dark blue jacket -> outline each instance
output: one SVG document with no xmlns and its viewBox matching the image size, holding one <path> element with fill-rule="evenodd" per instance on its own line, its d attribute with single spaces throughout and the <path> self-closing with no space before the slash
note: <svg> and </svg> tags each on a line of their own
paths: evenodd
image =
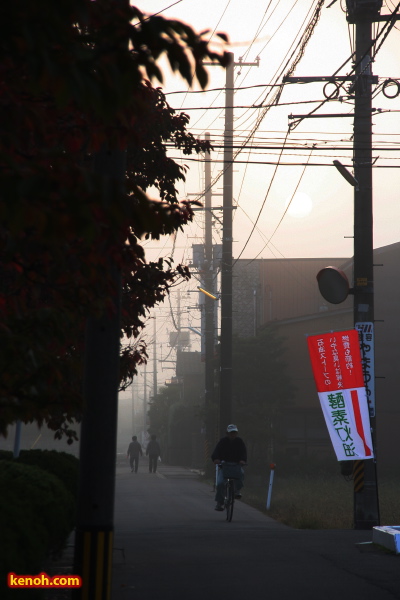
<svg viewBox="0 0 400 600">
<path fill-rule="evenodd" d="M 242 461 L 247 462 L 247 452 L 246 447 L 243 441 L 239 436 L 232 440 L 227 436 L 219 441 L 212 454 L 211 458 L 213 461 L 217 459 L 224 461 L 231 462 L 238 462 Z"/>
</svg>

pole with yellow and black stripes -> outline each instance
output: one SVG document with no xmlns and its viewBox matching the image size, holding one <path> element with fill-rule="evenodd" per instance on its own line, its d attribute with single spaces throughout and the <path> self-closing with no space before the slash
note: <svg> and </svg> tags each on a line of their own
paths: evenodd
<svg viewBox="0 0 400 600">
<path fill-rule="evenodd" d="M 353 477 L 354 489 L 354 493 L 359 493 L 363 491 L 364 485 L 364 460 L 358 460 L 354 461 L 353 468 Z"/>
<path fill-rule="evenodd" d="M 82 580 L 82 587 L 74 595 L 82 600 L 106 600 L 111 598 L 112 563 L 113 551 L 113 530 L 93 529 L 84 531 L 80 530 L 76 532 L 76 546 L 77 552 L 75 558 Z"/>
</svg>

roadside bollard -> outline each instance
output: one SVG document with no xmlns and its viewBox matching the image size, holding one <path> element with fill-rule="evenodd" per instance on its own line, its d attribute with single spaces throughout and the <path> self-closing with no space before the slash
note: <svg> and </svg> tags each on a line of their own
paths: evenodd
<svg viewBox="0 0 400 600">
<path fill-rule="evenodd" d="M 270 508 L 272 492 L 273 483 L 274 479 L 274 475 L 276 464 L 272 463 L 270 465 L 271 472 L 270 470 L 270 476 L 268 492 L 266 507 L 267 510 L 271 509 Z"/>
</svg>

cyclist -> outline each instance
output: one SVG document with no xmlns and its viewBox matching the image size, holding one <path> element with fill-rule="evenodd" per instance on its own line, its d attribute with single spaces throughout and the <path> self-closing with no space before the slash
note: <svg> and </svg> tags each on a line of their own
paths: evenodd
<svg viewBox="0 0 400 600">
<path fill-rule="evenodd" d="M 244 441 L 238 435 L 238 428 L 233 423 L 227 426 L 227 435 L 218 442 L 211 456 L 214 464 L 219 464 L 224 461 L 229 462 L 238 463 L 242 465 L 247 462 L 247 450 Z M 219 468 L 218 473 L 215 499 L 217 503 L 215 510 L 220 511 L 224 510 L 223 504 L 224 502 L 223 470 Z M 241 478 L 236 483 L 236 489 L 235 498 L 241 498 L 240 490 L 243 486 L 244 472 L 241 468 Z"/>
</svg>

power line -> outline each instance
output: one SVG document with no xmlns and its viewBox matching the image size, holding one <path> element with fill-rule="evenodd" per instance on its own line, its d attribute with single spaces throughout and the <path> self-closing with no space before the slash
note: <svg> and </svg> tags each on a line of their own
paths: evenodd
<svg viewBox="0 0 400 600">
<path fill-rule="evenodd" d="M 309 164 L 309 161 L 311 157 L 313 149 L 311 151 L 307 161 L 300 176 L 295 189 L 287 206 L 286 207 L 284 212 L 280 220 L 277 225 L 272 234 L 261 251 L 257 254 L 255 258 L 250 261 L 251 262 L 257 258 L 263 251 L 272 239 L 280 226 L 289 209 L 295 195 L 301 182 L 304 175 L 306 169 Z"/>
<path fill-rule="evenodd" d="M 320 0 L 313 14 L 313 20 L 316 16 L 316 20 L 314 24 L 310 21 L 299 38 L 295 47 L 291 50 L 295 43 L 295 41 L 293 41 L 290 47 L 280 65 L 276 71 L 274 77 L 276 82 L 280 79 L 283 72 L 290 63 L 294 56 L 295 57 L 287 74 L 294 71 L 303 54 L 305 48 L 313 32 L 315 26 L 319 19 L 320 8 L 322 8 L 323 1 Z M 283 91 L 283 82 L 280 82 L 282 86 L 278 90 L 273 99 L 272 104 L 277 103 L 278 102 Z M 309 11 L 304 19 L 299 31 L 301 31 L 308 17 L 312 10 L 311 6 Z M 252 128 L 252 132 L 258 125 L 260 117 L 256 120 L 256 126 Z M 266 112 L 261 112 L 261 121 L 265 116 Z M 262 102 L 265 103 L 269 94 L 269 91 Z M 257 100 L 258 101 L 261 96 L 261 94 Z M 246 120 L 252 117 L 249 116 Z M 297 50 L 298 54 L 295 56 Z"/>
<path fill-rule="evenodd" d="M 211 88 L 204 90 L 191 90 L 187 91 L 183 90 L 168 92 L 164 92 L 164 96 L 179 94 L 203 94 L 211 92 L 222 92 L 230 88 L 222 87 L 217 88 Z M 234 88 L 235 93 L 238 91 L 247 90 L 257 88 L 268 88 L 279 87 L 280 84 L 255 84 L 257 85 L 245 86 L 239 86 Z"/>
<path fill-rule="evenodd" d="M 349 146 L 329 146 L 325 144 L 319 148 L 316 144 L 319 143 L 316 141 L 311 144 L 307 142 L 303 142 L 302 145 L 290 145 L 292 146 L 285 145 L 285 150 L 309 151 L 311 146 L 317 151 L 324 151 L 328 150 L 335 151 L 343 151 L 345 150 L 352 151 L 355 145 L 351 145 L 351 141 L 343 143 L 350 144 Z M 255 145 L 254 142 L 249 149 L 245 148 L 243 150 L 242 145 L 233 145 L 228 146 L 235 149 L 240 148 L 242 152 L 247 153 L 245 152 L 263 154 L 256 151 L 261 150 L 282 150 L 282 144 L 276 145 Z M 394 147 L 390 146 L 372 146 L 373 151 L 400 151 L 400 142 L 399 145 Z M 225 149 L 226 146 L 222 144 L 214 144 L 212 148 Z M 174 145 L 167 144 L 166 148 L 175 148 Z M 181 160 L 190 160 L 186 155 Z M 198 159 L 193 159 L 197 161 Z M 201 163 L 202 159 L 200 159 Z"/>
<path fill-rule="evenodd" d="M 208 40 L 208 42 L 211 40 L 217 28 L 231 1 L 232 0 L 228 0 L 228 2 L 226 6 L 213 31 L 211 35 Z M 188 89 L 184 99 L 183 100 L 184 103 L 186 96 L 189 91 L 189 86 Z M 194 74 L 191 79 L 191 83 L 192 83 Z"/>
<path fill-rule="evenodd" d="M 141 23 L 146 21 L 153 17 L 158 15 L 179 3 L 183 1 L 182 0 L 178 0 L 172 4 L 161 10 L 156 13 L 153 13 L 147 17 L 141 20 L 134 24 L 133 23 L 133 27 L 137 27 L 136 26 L 141 24 Z"/>
<path fill-rule="evenodd" d="M 234 107 L 218 106 L 214 106 L 186 107 L 185 105 L 184 111 L 195 110 L 222 110 L 226 108 L 245 109 L 249 110 L 254 109 L 268 108 L 275 107 L 297 105 L 307 104 L 314 103 L 322 103 L 326 101 L 318 99 L 319 100 L 312 100 L 294 101 L 279 103 L 273 102 L 275 103 L 262 104 L 264 103 L 259 104 L 243 105 L 235 105 Z M 337 101 L 343 104 L 343 100 L 336 98 L 331 98 L 331 101 Z"/>
<path fill-rule="evenodd" d="M 395 16 L 400 6 L 400 2 L 392 13 L 392 19 L 386 22 L 377 36 L 371 43 L 357 63 L 353 65 L 350 73 L 356 73 L 357 68 L 362 64 L 363 60 L 367 57 L 369 58 L 369 62 L 363 67 L 362 71 L 351 84 L 352 89 L 354 89 L 357 81 L 361 74 L 365 72 L 369 67 L 372 61 L 369 55 L 370 50 L 375 47 L 375 56 L 382 46 L 395 22 Z M 305 118 L 308 118 L 320 108 L 336 94 L 340 88 L 343 88 L 346 82 L 344 81 L 339 83 L 333 92 L 317 107 L 291 124 L 291 129 L 293 129 L 299 125 Z M 352 57 L 349 58 L 336 71 L 331 78 L 335 77 L 344 66 Z M 384 33 L 386 28 L 388 28 L 388 30 L 385 34 L 378 47 L 376 47 L 377 42 Z"/>
<path fill-rule="evenodd" d="M 326 163 L 318 163 L 296 162 L 263 161 L 234 160 L 233 164 L 243 164 L 266 165 L 287 167 L 292 166 L 302 166 L 307 165 L 311 167 L 333 167 L 332 162 Z M 383 169 L 400 168 L 400 166 L 394 165 L 378 165 L 376 164 L 371 168 L 376 169 Z M 187 161 L 196 162 L 206 162 L 201 159 L 196 159 L 188 158 Z M 225 162 L 222 160 L 218 161 L 212 161 L 223 164 Z M 399 158 L 393 158 L 393 160 L 400 160 L 400 156 Z M 202 194 L 198 194 L 201 199 Z M 174 160 L 178 160 L 176 157 Z M 195 198 L 197 200 L 200 198 Z"/>
<path fill-rule="evenodd" d="M 236 260 L 238 260 L 243 253 L 249 242 L 260 217 L 268 196 L 274 180 L 275 178 L 278 166 L 279 166 L 281 157 L 284 150 L 285 142 L 283 146 L 282 146 L 278 161 L 272 177 L 269 184 L 265 197 L 251 231 L 238 257 Z M 289 132 L 289 128 L 286 136 L 285 143 Z"/>
<path fill-rule="evenodd" d="M 294 72 L 297 65 L 304 53 L 305 48 L 313 33 L 319 19 L 324 0 L 319 0 L 313 14 L 300 40 L 290 58 L 286 63 L 284 69 L 288 66 L 290 59 L 292 59 L 295 52 L 297 49 L 297 53 L 286 73 L 287 76 Z M 259 127 L 270 108 L 274 103 L 279 101 L 281 95 L 284 87 L 282 82 L 276 93 L 272 103 L 263 109 L 261 115 L 257 118 L 256 122 L 251 131 L 243 143 L 241 148 L 237 150 L 233 158 L 234 162 L 241 162 L 235 160 L 236 158 L 245 147 Z M 225 169 L 222 169 L 219 174 L 215 177 L 211 183 L 212 188 L 217 182 L 223 176 Z M 204 193 L 200 193 L 196 199 L 198 200 L 203 197 Z"/>
</svg>

